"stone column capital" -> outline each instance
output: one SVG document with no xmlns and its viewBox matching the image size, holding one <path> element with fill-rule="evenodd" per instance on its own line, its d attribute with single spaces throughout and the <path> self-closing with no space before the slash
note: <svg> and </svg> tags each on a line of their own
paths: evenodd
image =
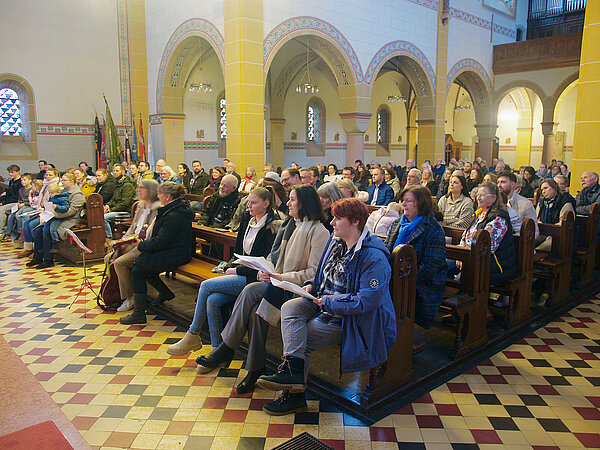
<svg viewBox="0 0 600 450">
<path fill-rule="evenodd" d="M 339 116 L 341 119 L 343 128 L 346 133 L 363 133 L 367 131 L 372 114 L 371 113 L 357 112 L 352 112 L 350 113 L 340 113 Z"/>
</svg>

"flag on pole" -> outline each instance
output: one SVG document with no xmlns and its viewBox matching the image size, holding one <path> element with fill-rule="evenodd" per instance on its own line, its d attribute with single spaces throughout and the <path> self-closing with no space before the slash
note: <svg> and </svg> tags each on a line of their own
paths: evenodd
<svg viewBox="0 0 600 450">
<path fill-rule="evenodd" d="M 103 115 L 102 119 L 101 132 L 100 160 L 98 168 L 102 168 L 106 169 L 107 167 L 106 148 L 106 123 Z"/>
<path fill-rule="evenodd" d="M 123 159 L 123 151 L 118 135 L 117 130 L 111 115 L 110 109 L 105 97 L 104 96 L 104 100 L 106 105 L 106 130 L 107 146 L 106 144 L 107 152 L 107 159 L 110 168 L 116 163 Z"/>
<path fill-rule="evenodd" d="M 127 131 L 127 128 L 125 131 L 125 159 L 129 165 L 130 161 L 131 163 L 131 151 L 129 139 Z"/>
<path fill-rule="evenodd" d="M 140 130 L 139 143 L 138 150 L 140 162 L 146 159 L 147 157 L 145 149 L 144 140 L 143 127 L 143 123 L 142 118 L 140 113 L 139 130 Z M 150 146 L 150 142 L 148 146 L 149 148 Z"/>
<path fill-rule="evenodd" d="M 132 126 L 133 138 L 131 142 L 131 160 L 135 162 L 139 161 L 138 160 L 138 150 L 137 152 L 138 144 L 137 135 L 134 118 L 132 113 Z"/>
<path fill-rule="evenodd" d="M 95 118 L 94 127 L 95 152 L 96 168 L 100 168 L 101 153 L 102 141 L 102 133 L 98 117 L 96 112 Z"/>
</svg>

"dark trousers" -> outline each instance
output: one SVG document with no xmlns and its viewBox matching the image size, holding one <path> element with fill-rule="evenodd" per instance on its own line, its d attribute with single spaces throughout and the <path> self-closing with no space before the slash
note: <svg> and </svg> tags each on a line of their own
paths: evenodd
<svg viewBox="0 0 600 450">
<path fill-rule="evenodd" d="M 50 220 L 38 226 L 32 231 L 34 246 L 34 251 L 33 258 L 36 260 L 53 261 L 53 257 L 51 251 L 52 245 L 52 241 L 50 231 Z"/>
<path fill-rule="evenodd" d="M 159 293 L 169 293 L 171 292 L 164 282 L 160 279 L 159 274 L 165 270 L 158 272 L 144 268 L 144 267 L 134 264 L 134 265 L 131 271 L 132 283 L 133 291 L 134 295 L 147 295 L 147 283 L 156 289 Z"/>
</svg>

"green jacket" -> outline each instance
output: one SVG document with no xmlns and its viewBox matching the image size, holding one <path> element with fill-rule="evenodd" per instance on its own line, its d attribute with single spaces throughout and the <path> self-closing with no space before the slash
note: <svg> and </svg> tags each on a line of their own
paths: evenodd
<svg viewBox="0 0 600 450">
<path fill-rule="evenodd" d="M 131 212 L 132 205 L 133 205 L 136 192 L 135 184 L 128 175 L 124 175 L 121 179 L 117 180 L 113 195 L 108 204 L 111 212 Z"/>
</svg>

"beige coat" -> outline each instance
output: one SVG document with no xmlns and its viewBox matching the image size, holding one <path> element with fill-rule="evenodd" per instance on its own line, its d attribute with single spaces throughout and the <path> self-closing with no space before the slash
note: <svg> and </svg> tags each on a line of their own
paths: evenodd
<svg viewBox="0 0 600 450">
<path fill-rule="evenodd" d="M 135 205 L 134 216 L 131 225 L 127 231 L 124 236 L 125 237 L 133 236 L 135 232 L 136 225 L 144 209 L 145 201 L 138 201 Z M 162 206 L 161 202 L 157 200 L 158 201 L 153 202 L 150 208 L 150 214 L 145 218 L 145 223 L 149 226 L 156 217 L 158 208 Z"/>
</svg>

